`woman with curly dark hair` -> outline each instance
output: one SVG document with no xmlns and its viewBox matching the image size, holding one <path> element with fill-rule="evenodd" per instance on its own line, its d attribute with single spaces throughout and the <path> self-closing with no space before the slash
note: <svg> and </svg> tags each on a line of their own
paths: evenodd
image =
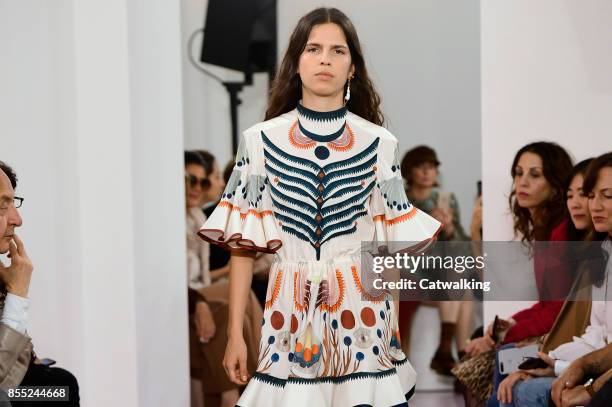
<svg viewBox="0 0 612 407">
<path fill-rule="evenodd" d="M 199 233 L 202 238 L 232 250 L 230 265 L 230 314 L 229 335 L 224 364 L 228 374 L 237 384 L 246 384 L 249 379 L 245 364 L 247 353 L 242 331 L 245 296 L 251 283 L 255 252 L 277 253 L 270 271 L 257 369 L 237 404 L 241 406 L 406 406 L 416 382 L 416 374 L 400 347 L 396 308 L 387 293 L 371 294 L 361 283 L 361 242 L 377 242 L 377 247 L 391 250 L 425 249 L 436 236 L 441 223 L 411 205 L 406 197 L 400 173 L 397 139 L 381 126 L 383 122 L 379 98 L 368 76 L 356 30 L 346 15 L 334 8 L 319 8 L 301 18 L 291 37 L 288 48 L 273 86 L 265 121 L 245 131 L 236 158 L 236 164 L 219 204 Z"/>
<path fill-rule="evenodd" d="M 514 183 L 509 199 L 509 204 L 513 215 L 515 235 L 521 237 L 522 242 L 542 241 L 549 240 L 555 228 L 559 227 L 566 215 L 567 209 L 562 198 L 566 179 L 572 168 L 572 161 L 568 153 L 560 146 L 555 143 L 547 142 L 536 142 L 527 145 L 520 149 L 515 156 L 511 169 L 511 173 Z"/>
</svg>

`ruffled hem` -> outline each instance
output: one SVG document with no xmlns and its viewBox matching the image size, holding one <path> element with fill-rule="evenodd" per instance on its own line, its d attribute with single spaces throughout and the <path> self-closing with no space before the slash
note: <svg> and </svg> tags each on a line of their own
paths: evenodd
<svg viewBox="0 0 612 407">
<path fill-rule="evenodd" d="M 267 210 L 261 211 L 250 209 L 243 213 L 239 206 L 227 201 L 221 201 L 210 217 L 199 230 L 198 235 L 204 240 L 232 251 L 243 251 L 247 250 L 268 253 L 274 253 L 283 245 L 277 230 L 272 211 Z"/>
<path fill-rule="evenodd" d="M 444 225 L 432 217 L 415 207 L 408 212 L 394 218 L 389 218 L 384 214 L 373 216 L 376 232 L 376 242 L 378 246 L 376 248 L 379 252 L 396 253 L 402 253 L 406 252 L 411 253 L 424 251 L 436 240 Z"/>
<path fill-rule="evenodd" d="M 282 406 L 289 405 L 299 407 L 305 407 L 314 405 L 324 407 L 342 406 L 379 407 L 408 407 L 407 402 L 414 393 L 416 376 L 407 359 L 394 362 L 395 368 L 383 371 L 355 373 L 337 377 L 325 377 L 309 379 L 294 377 L 283 379 L 265 374 L 255 373 L 237 404 L 237 407 L 270 406 Z"/>
<path fill-rule="evenodd" d="M 224 239 L 225 232 L 218 229 L 202 229 L 197 233 L 202 239 L 208 242 L 219 246 L 231 251 L 237 251 L 248 250 L 272 254 L 279 250 L 282 245 L 282 241 L 278 239 L 267 241 L 265 247 L 256 245 L 253 240 L 243 238 L 241 233 L 234 234 L 228 239 Z"/>
</svg>

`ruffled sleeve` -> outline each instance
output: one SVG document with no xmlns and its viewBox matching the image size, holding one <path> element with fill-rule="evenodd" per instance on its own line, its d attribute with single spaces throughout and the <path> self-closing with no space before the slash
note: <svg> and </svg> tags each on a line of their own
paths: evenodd
<svg viewBox="0 0 612 407">
<path fill-rule="evenodd" d="M 370 206 L 376 231 L 375 240 L 380 247 L 387 247 L 389 252 L 406 251 L 410 250 L 417 251 L 426 249 L 435 239 L 441 228 L 441 223 L 435 219 L 411 204 L 406 195 L 400 172 L 398 144 L 396 137 L 389 135 L 380 141 L 376 172 L 377 184 L 373 191 Z"/>
<path fill-rule="evenodd" d="M 251 250 L 268 253 L 275 253 L 282 245 L 274 220 L 268 188 L 268 181 L 258 163 L 263 162 L 263 157 L 257 156 L 258 148 L 255 137 L 244 136 L 241 140 L 236 157 L 233 171 L 217 207 L 197 233 L 202 239 L 230 250 Z"/>
</svg>

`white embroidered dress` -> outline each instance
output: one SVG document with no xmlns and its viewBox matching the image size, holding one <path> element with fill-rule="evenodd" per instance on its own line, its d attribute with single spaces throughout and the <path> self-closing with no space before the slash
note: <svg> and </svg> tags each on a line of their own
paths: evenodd
<svg viewBox="0 0 612 407">
<path fill-rule="evenodd" d="M 401 350 L 395 308 L 387 296 L 373 297 L 363 290 L 360 277 L 360 251 L 362 242 L 420 242 L 419 249 L 432 242 L 440 228 L 439 222 L 412 206 L 405 195 L 399 167 L 397 140 L 388 131 L 349 112 L 344 108 L 330 112 L 315 112 L 300 105 L 292 111 L 254 126 L 244 132 L 233 172 L 217 208 L 198 234 L 207 241 L 234 249 L 254 250 L 276 254 L 270 273 L 257 369 L 237 405 L 244 407 L 283 406 L 374 406 L 378 407 L 405 406 L 414 389 L 416 373 Z"/>
</svg>

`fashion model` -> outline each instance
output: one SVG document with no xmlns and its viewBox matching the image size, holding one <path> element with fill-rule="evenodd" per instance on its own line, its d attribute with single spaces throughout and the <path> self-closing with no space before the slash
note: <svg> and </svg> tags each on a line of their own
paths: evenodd
<svg viewBox="0 0 612 407">
<path fill-rule="evenodd" d="M 400 172 L 397 139 L 384 128 L 379 98 L 367 74 L 359 41 L 352 23 L 341 11 L 331 8 L 319 8 L 302 17 L 294 31 L 273 85 L 265 120 L 244 131 L 235 166 L 219 205 L 198 233 L 205 240 L 231 249 L 229 338 L 224 363 L 228 376 L 237 383 L 248 384 L 239 401 L 238 406 L 405 406 L 414 389 L 416 374 L 400 347 L 396 307 L 386 292 L 376 296 L 369 294 L 361 279 L 361 243 L 374 241 L 392 251 L 423 249 L 434 239 L 441 223 L 412 206 L 406 197 Z M 252 276 L 253 259 L 257 251 L 275 254 L 265 306 L 257 370 L 250 376 L 246 369 L 246 348 L 242 333 L 242 322 Z"/>
</svg>

